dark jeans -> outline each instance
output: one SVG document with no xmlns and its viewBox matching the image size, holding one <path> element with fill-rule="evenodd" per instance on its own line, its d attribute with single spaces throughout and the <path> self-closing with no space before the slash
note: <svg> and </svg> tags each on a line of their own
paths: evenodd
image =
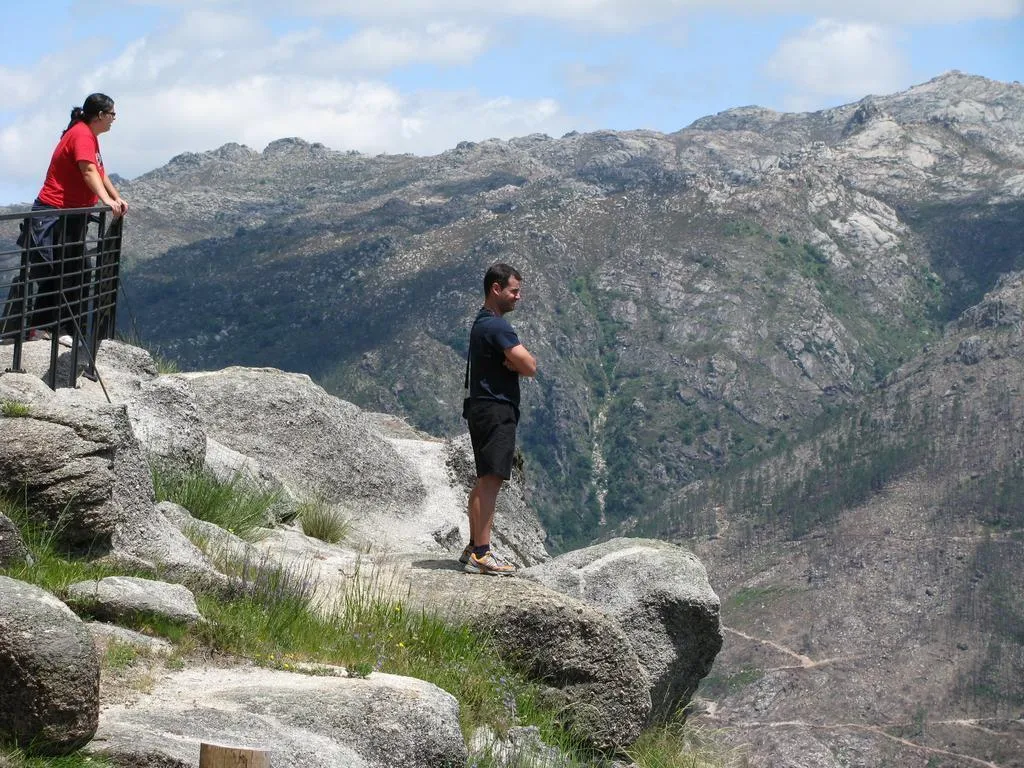
<svg viewBox="0 0 1024 768">
<path fill-rule="evenodd" d="M 49 210 L 56 212 L 52 215 L 42 215 L 26 219 L 18 244 L 29 249 L 29 284 L 34 287 L 34 296 L 26 323 L 27 327 L 47 329 L 56 334 L 71 333 L 75 327 L 72 318 L 81 318 L 85 309 L 82 290 L 83 276 L 87 264 L 84 257 L 87 214 L 60 217 L 54 208 L 35 202 L 32 211 Z M 62 327 L 56 327 L 60 318 Z"/>
</svg>

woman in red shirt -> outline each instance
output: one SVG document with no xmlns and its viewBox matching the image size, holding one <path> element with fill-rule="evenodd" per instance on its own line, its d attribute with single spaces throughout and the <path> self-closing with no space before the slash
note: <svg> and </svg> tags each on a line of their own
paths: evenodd
<svg viewBox="0 0 1024 768">
<path fill-rule="evenodd" d="M 32 211 L 94 207 L 98 202 L 110 207 L 115 218 L 126 214 L 128 206 L 105 173 L 99 148 L 98 135 L 109 131 L 116 117 L 113 100 L 104 94 L 94 93 L 87 97 L 83 106 L 72 109 L 70 122 L 53 153 L 43 186 L 33 206 Z M 30 281 L 37 286 L 28 339 L 49 338 L 49 328 L 55 328 L 60 306 L 62 317 L 79 314 L 80 307 L 84 244 L 87 214 L 60 216 L 43 214 L 30 219 Z M 73 327 L 56 329 L 58 333 L 74 331 Z"/>
</svg>

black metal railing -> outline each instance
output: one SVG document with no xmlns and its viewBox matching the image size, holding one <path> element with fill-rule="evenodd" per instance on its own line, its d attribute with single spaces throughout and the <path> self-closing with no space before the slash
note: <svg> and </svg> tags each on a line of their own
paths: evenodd
<svg viewBox="0 0 1024 768">
<path fill-rule="evenodd" d="M 22 363 L 25 342 L 48 340 L 50 358 L 45 380 L 52 389 L 57 389 L 58 358 L 62 347 L 67 347 L 70 356 L 66 386 L 76 386 L 81 355 L 85 357 L 83 376 L 97 380 L 95 361 L 100 340 L 114 336 L 118 295 L 122 228 L 122 219 L 113 217 L 108 206 L 75 209 L 47 209 L 0 214 L 0 228 L 8 222 L 19 222 L 21 234 L 15 246 L 0 242 L 0 345 L 0 354 L 11 348 L 10 372 L 23 372 Z"/>
</svg>

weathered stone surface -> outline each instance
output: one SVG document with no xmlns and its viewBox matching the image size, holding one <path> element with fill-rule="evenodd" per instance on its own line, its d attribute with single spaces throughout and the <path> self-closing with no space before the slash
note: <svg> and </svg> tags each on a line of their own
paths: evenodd
<svg viewBox="0 0 1024 768">
<path fill-rule="evenodd" d="M 479 755 L 487 764 L 496 768 L 518 768 L 523 765 L 532 768 L 567 768 L 571 763 L 569 759 L 555 748 L 544 743 L 539 729 L 535 726 L 510 728 L 503 739 L 491 729 L 483 727 L 474 732 L 470 740 L 471 756 Z"/>
<path fill-rule="evenodd" d="M 392 768 L 397 765 L 413 768 L 435 768 L 465 765 L 467 753 L 458 724 L 458 704 L 452 696 L 433 685 L 414 679 L 376 673 L 365 679 L 305 675 L 251 668 L 197 668 L 186 670 L 161 681 L 151 694 L 129 704 L 110 707 L 103 712 L 97 737 L 90 750 L 111 757 L 117 765 L 195 768 L 201 742 L 206 741 L 270 750 L 273 768 Z"/>
<path fill-rule="evenodd" d="M 77 382 L 78 392 L 84 399 L 126 405 L 132 428 L 148 458 L 170 468 L 187 471 L 201 467 L 205 453 L 205 438 L 187 382 L 159 375 L 150 353 L 143 349 L 115 340 L 102 340 L 98 351 L 96 365 L 99 382 L 80 377 Z M 25 369 L 38 379 L 44 376 L 49 364 L 48 343 L 36 342 L 26 346 Z M 63 348 L 58 363 L 58 387 L 66 381 L 69 354 Z M 86 357 L 82 355 L 79 362 L 84 365 Z"/>
<path fill-rule="evenodd" d="M 134 432 L 151 460 L 163 468 L 183 472 L 195 471 L 202 467 L 206 451 L 206 436 L 200 422 L 192 394 L 187 382 L 174 378 L 164 376 L 139 383 L 138 390 L 125 400 Z"/>
<path fill-rule="evenodd" d="M 97 727 L 99 707 L 99 661 L 92 639 L 83 622 L 65 605 L 52 595 L 37 587 L 0 575 L 0 735 L 20 745 L 48 754 L 64 754 L 80 747 L 91 739 Z"/>
<path fill-rule="evenodd" d="M 280 491 L 287 494 L 292 503 L 299 500 L 281 486 L 280 481 L 275 478 L 273 473 L 262 467 L 258 461 L 226 446 L 211 437 L 207 437 L 204 467 L 222 482 L 229 482 L 239 477 L 251 485 L 264 491 Z"/>
<path fill-rule="evenodd" d="M 0 418 L 0 490 L 16 493 L 25 500 L 31 513 L 58 529 L 62 540 L 72 546 L 102 550 L 109 548 L 111 536 L 118 524 L 151 515 L 153 490 L 149 468 L 130 426 L 125 407 L 94 402 L 77 390 L 62 389 L 48 396 L 25 384 L 24 376 L 0 376 L 0 399 L 14 399 L 4 393 L 13 391 L 28 395 L 29 411 L 25 416 Z"/>
<path fill-rule="evenodd" d="M 175 647 L 168 641 L 161 638 L 153 637 L 118 625 L 94 621 L 86 622 L 86 626 L 100 653 L 113 643 L 133 646 L 143 653 L 150 654 L 170 655 Z"/>
<path fill-rule="evenodd" d="M 187 523 L 173 521 L 159 509 L 153 509 L 151 514 L 120 524 L 111 537 L 112 555 L 134 557 L 148 564 L 148 569 L 162 578 L 197 588 L 208 588 L 223 591 L 228 585 L 228 579 L 217 568 L 208 556 L 189 539 L 183 530 Z M 188 520 L 197 525 L 201 522 L 195 521 L 186 510 L 175 505 L 170 505 L 188 516 Z M 213 525 L 218 537 L 231 534 Z M 166 510 L 171 502 L 162 502 L 162 509 Z"/>
<path fill-rule="evenodd" d="M 668 719 L 689 701 L 701 679 L 707 675 L 722 644 L 719 613 L 720 601 L 708 582 L 707 571 L 698 558 L 681 547 L 661 541 L 645 539 L 615 539 L 604 543 L 560 555 L 546 563 L 524 570 L 521 575 L 582 601 L 613 618 L 625 632 L 650 679 L 653 719 Z"/>
<path fill-rule="evenodd" d="M 0 514 L 0 568 L 7 568 L 31 562 L 31 554 L 22 537 L 16 525 L 6 515 Z"/>
<path fill-rule="evenodd" d="M 111 576 L 95 581 L 77 582 L 68 588 L 68 597 L 87 607 L 92 614 L 102 619 L 112 620 L 150 614 L 161 616 L 174 621 L 191 624 L 201 622 L 203 618 L 196 604 L 194 594 L 184 586 L 135 577 Z"/>
<path fill-rule="evenodd" d="M 344 501 L 358 508 L 363 515 L 383 507 L 401 508 L 419 500 L 425 492 L 412 469 L 379 434 L 362 420 L 360 409 L 327 393 L 307 376 L 277 370 L 233 367 L 217 372 L 175 374 L 192 385 L 203 426 L 209 436 L 222 445 L 255 460 L 296 498 L 320 497 L 328 501 Z"/>
<path fill-rule="evenodd" d="M 531 675 L 545 685 L 551 700 L 564 709 L 566 721 L 591 743 L 603 747 L 628 745 L 636 739 L 651 715 L 650 681 L 626 635 L 612 618 L 575 599 L 525 579 L 466 575 L 456 563 L 421 560 L 402 574 L 408 583 L 408 600 L 475 626 L 494 637 L 498 651 L 525 664 Z"/>
</svg>

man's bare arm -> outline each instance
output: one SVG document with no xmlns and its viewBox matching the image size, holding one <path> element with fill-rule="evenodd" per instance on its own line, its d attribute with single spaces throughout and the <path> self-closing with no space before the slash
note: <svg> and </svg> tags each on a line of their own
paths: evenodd
<svg viewBox="0 0 1024 768">
<path fill-rule="evenodd" d="M 536 359 L 528 351 L 524 345 L 520 344 L 504 350 L 505 358 L 505 366 L 522 376 L 531 377 L 535 377 L 537 370 L 537 366 Z"/>
</svg>

